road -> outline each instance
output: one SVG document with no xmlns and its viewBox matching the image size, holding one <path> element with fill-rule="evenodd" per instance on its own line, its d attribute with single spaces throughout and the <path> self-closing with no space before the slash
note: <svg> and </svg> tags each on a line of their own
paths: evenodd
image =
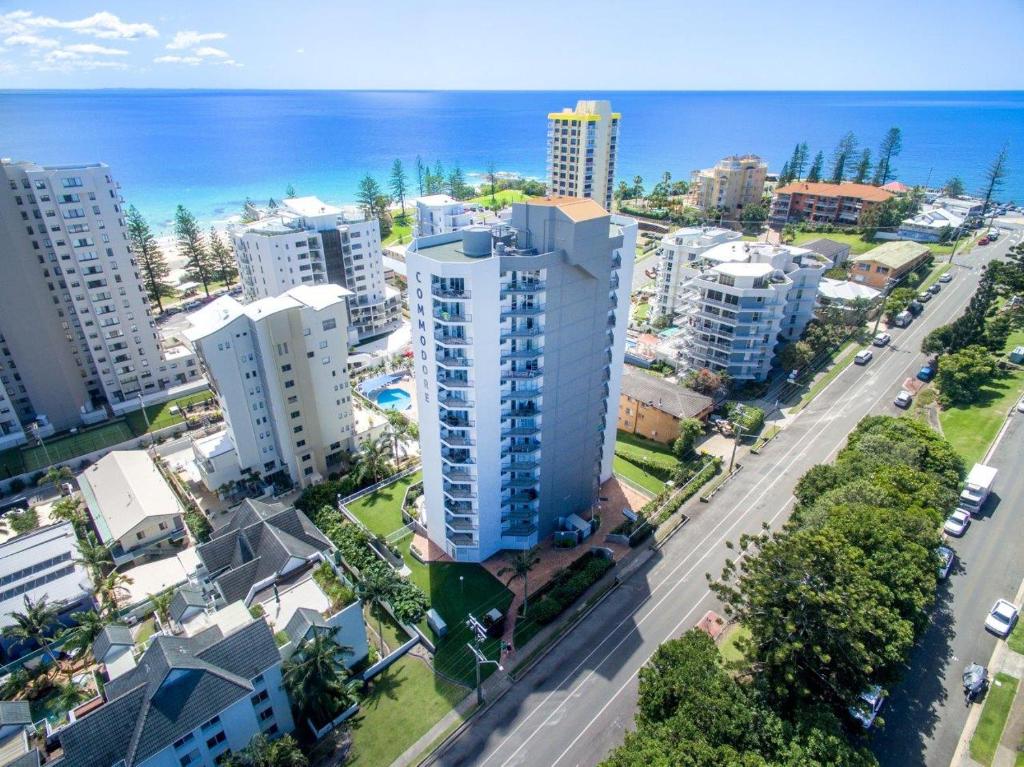
<svg viewBox="0 0 1024 767">
<path fill-rule="evenodd" d="M 975 519 L 962 539 L 950 539 L 959 561 L 957 570 L 942 587 L 930 626 L 913 653 L 902 683 L 892 691 L 883 714 L 885 726 L 875 737 L 872 747 L 883 767 L 947 765 L 951 761 L 968 714 L 963 698 L 960 676 L 964 666 L 973 661 L 986 664 L 998 640 L 982 628 L 988 610 L 1000 596 L 1013 600 L 1024 577 L 1024 525 L 1020 524 L 1019 511 L 1024 505 L 1024 415 L 1015 414 L 989 462 L 1000 470 L 994 492 L 979 518 Z M 1023 232 L 1008 235 L 1007 240 L 1020 242 Z"/>
<path fill-rule="evenodd" d="M 921 340 L 930 330 L 958 315 L 978 284 L 977 263 L 1005 250 L 1006 242 L 968 258 L 966 267 L 956 267 L 956 276 L 908 329 L 893 331 L 894 342 L 865 367 L 851 366 L 837 376 L 761 455 L 748 457 L 740 474 L 720 491 L 712 503 L 697 510 L 688 525 L 617 589 L 490 708 L 474 719 L 469 727 L 436 758 L 439 765 L 594 765 L 622 741 L 624 730 L 632 726 L 638 671 L 660 643 L 689 629 L 716 601 L 706 585 L 705 572 L 718 576 L 727 556 L 726 542 L 760 530 L 763 522 L 778 526 L 792 511 L 792 490 L 799 477 L 812 466 L 832 459 L 850 430 L 868 413 L 898 414 L 891 401 L 903 380 L 917 372 L 924 358 L 919 351 Z"/>
</svg>

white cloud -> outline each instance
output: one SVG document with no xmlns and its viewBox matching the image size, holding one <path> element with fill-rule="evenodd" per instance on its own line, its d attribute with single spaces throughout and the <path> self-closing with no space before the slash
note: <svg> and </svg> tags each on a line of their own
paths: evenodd
<svg viewBox="0 0 1024 767">
<path fill-rule="evenodd" d="M 202 59 L 198 57 L 192 56 L 164 55 L 153 59 L 154 63 L 161 64 L 178 64 L 197 65 L 202 63 Z"/>
<path fill-rule="evenodd" d="M 214 47 L 205 46 L 197 48 L 192 51 L 193 55 L 201 57 L 208 57 L 226 59 L 230 58 L 229 54 L 225 51 Z"/>
<path fill-rule="evenodd" d="M 7 21 L 30 27 L 65 29 L 81 34 L 104 39 L 120 39 L 133 40 L 143 38 L 155 38 L 159 34 L 154 26 L 146 22 L 132 23 L 123 21 L 116 15 L 106 11 L 101 11 L 82 19 L 66 21 L 44 16 L 38 16 L 26 11 L 16 11 L 5 15 Z"/>
<path fill-rule="evenodd" d="M 200 33 L 196 31 L 178 31 L 170 42 L 165 47 L 170 50 L 182 50 L 194 47 L 204 42 L 226 39 L 227 35 L 221 32 L 204 33 Z"/>
<path fill-rule="evenodd" d="M 305 52 L 304 48 L 300 48 L 295 51 L 298 54 L 304 54 Z"/>
<path fill-rule="evenodd" d="M 112 48 L 91 43 L 67 45 L 64 49 L 65 51 L 77 54 L 107 56 L 123 56 L 128 54 L 127 50 Z"/>
<path fill-rule="evenodd" d="M 4 39 L 4 44 L 10 46 L 25 46 L 39 48 L 54 48 L 59 46 L 59 41 L 55 39 L 43 37 L 29 33 L 16 33 Z"/>
</svg>

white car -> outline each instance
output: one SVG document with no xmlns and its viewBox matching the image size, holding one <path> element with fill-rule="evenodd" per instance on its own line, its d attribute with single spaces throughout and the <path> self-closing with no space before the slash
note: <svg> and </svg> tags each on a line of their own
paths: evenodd
<svg viewBox="0 0 1024 767">
<path fill-rule="evenodd" d="M 951 548 L 941 545 L 938 549 L 939 561 L 940 559 L 938 574 L 940 579 L 945 579 L 949 577 L 956 561 L 956 554 Z"/>
<path fill-rule="evenodd" d="M 938 281 L 942 283 L 948 283 L 952 281 L 953 277 L 952 273 L 947 272 L 940 276 Z"/>
<path fill-rule="evenodd" d="M 1017 621 L 1020 609 L 1005 599 L 998 599 L 985 620 L 985 629 L 1001 637 L 1006 638 L 1013 629 Z"/>
<path fill-rule="evenodd" d="M 1022 398 L 1017 404 L 1016 408 L 1019 412 L 1024 413 L 1024 398 Z"/>
<path fill-rule="evenodd" d="M 872 342 L 874 346 L 880 347 L 884 347 L 890 343 L 891 339 L 891 335 L 884 332 L 879 332 L 874 338 Z"/>
<path fill-rule="evenodd" d="M 894 404 L 901 409 L 907 409 L 911 406 L 913 398 L 912 394 L 906 390 L 901 390 L 894 399 Z"/>
<path fill-rule="evenodd" d="M 876 685 L 861 693 L 859 702 L 849 709 L 850 714 L 859 721 L 865 730 L 870 729 L 877 717 L 887 697 L 882 688 Z"/>
<path fill-rule="evenodd" d="M 855 364 L 860 365 L 865 365 L 873 359 L 873 355 L 872 351 L 868 349 L 858 352 L 854 359 Z"/>
<path fill-rule="evenodd" d="M 971 516 L 967 511 L 957 508 L 946 520 L 943 528 L 945 532 L 955 537 L 962 537 L 971 523 Z"/>
</svg>

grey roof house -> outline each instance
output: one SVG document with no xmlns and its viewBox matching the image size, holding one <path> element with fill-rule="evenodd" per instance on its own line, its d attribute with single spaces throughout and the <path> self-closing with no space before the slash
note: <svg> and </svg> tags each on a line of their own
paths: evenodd
<svg viewBox="0 0 1024 767">
<path fill-rule="evenodd" d="M 829 238 L 821 238 L 803 243 L 799 246 L 813 251 L 823 256 L 832 262 L 834 266 L 841 266 L 846 263 L 851 251 L 851 247 L 849 244 L 840 242 Z"/>
<path fill-rule="evenodd" d="M 210 580 L 225 603 L 243 600 L 248 605 L 259 591 L 273 586 L 278 580 L 308 564 L 325 559 L 332 545 L 306 516 L 294 508 L 248 500 L 240 506 L 229 524 L 214 534 L 214 538 L 196 549 Z"/>
<path fill-rule="evenodd" d="M 32 723 L 30 704 L 26 701 L 0 701 L 0 764 L 4 767 L 38 767 L 40 762 L 39 753 L 28 738 Z"/>
<path fill-rule="evenodd" d="M 63 767 L 108 767 L 122 763 L 124 767 L 176 765 L 214 767 L 227 751 L 238 752 L 259 732 L 271 737 L 294 729 L 288 700 L 281 683 L 281 657 L 269 626 L 262 620 L 254 620 L 228 633 L 215 625 L 191 637 L 156 636 L 136 667 L 104 685 L 105 704 L 59 731 L 63 756 L 54 763 Z"/>
</svg>

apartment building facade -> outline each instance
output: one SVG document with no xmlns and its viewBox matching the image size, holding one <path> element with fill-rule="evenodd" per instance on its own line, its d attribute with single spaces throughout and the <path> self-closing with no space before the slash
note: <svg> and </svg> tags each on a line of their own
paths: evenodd
<svg viewBox="0 0 1024 767">
<path fill-rule="evenodd" d="M 736 155 L 724 158 L 711 168 L 694 171 L 691 177 L 691 195 L 695 206 L 703 210 L 719 209 L 728 214 L 737 213 L 747 206 L 759 204 L 764 194 L 768 165 L 758 155 Z"/>
<path fill-rule="evenodd" d="M 192 316 L 193 328 L 186 333 L 202 360 L 223 411 L 228 435 L 239 471 L 267 477 L 282 470 L 301 487 L 321 481 L 353 446 L 354 422 L 347 366 L 348 349 L 347 302 L 352 293 L 335 284 L 297 286 L 276 297 L 264 298 L 244 306 L 230 297 L 221 297 Z M 220 466 L 216 475 L 221 483 L 227 476 Z M 202 459 L 199 472 L 206 474 Z"/>
<path fill-rule="evenodd" d="M 349 289 L 349 322 L 354 344 L 388 333 L 399 327 L 401 317 L 401 293 L 385 282 L 379 223 L 376 219 L 367 219 L 357 210 L 328 205 L 315 197 L 286 198 L 273 208 L 256 209 L 257 220 L 233 228 L 231 234 L 245 298 L 252 300 L 277 296 L 293 287 L 304 285 L 334 284 Z"/>
<path fill-rule="evenodd" d="M 652 312 L 653 318 L 672 317 L 679 308 L 684 291 L 683 286 L 699 272 L 702 254 L 719 244 L 740 240 L 740 232 L 714 227 L 684 227 L 662 237 L 657 253 L 658 265 L 655 300 Z"/>
<path fill-rule="evenodd" d="M 832 183 L 797 181 L 775 189 L 768 223 L 776 229 L 796 220 L 852 226 L 860 224 L 865 213 L 894 196 L 892 193 L 871 185 L 848 182 Z"/>
<path fill-rule="evenodd" d="M 442 194 L 419 197 L 414 201 L 416 212 L 414 228 L 414 236 L 420 237 L 446 233 L 456 231 L 473 223 L 473 216 L 471 211 L 467 211 L 465 203 L 454 199 L 448 195 Z"/>
<path fill-rule="evenodd" d="M 612 209 L 620 114 L 612 111 L 609 101 L 592 101 L 582 100 L 577 102 L 575 109 L 569 108 L 548 115 L 547 145 L 547 190 L 551 196 L 593 198 L 608 211 Z"/>
<path fill-rule="evenodd" d="M 557 198 L 513 204 L 510 223 L 493 228 L 478 226 L 412 241 L 407 254 L 427 528 L 430 538 L 456 561 L 481 561 L 503 549 L 527 549 L 557 529 L 563 517 L 592 509 L 601 483 L 611 476 L 617 411 L 637 228 L 634 220 L 611 216 L 593 200 Z"/>
<path fill-rule="evenodd" d="M 826 258 L 807 249 L 761 243 L 733 242 L 720 245 L 704 254 L 702 270 L 686 284 L 685 306 L 677 323 L 682 327 L 677 349 L 677 362 L 691 369 L 703 368 L 726 373 L 735 381 L 761 381 L 768 376 L 779 341 L 797 340 L 812 317 L 821 277 L 831 264 Z"/>
<path fill-rule="evenodd" d="M 107 418 L 106 408 L 131 409 L 140 396 L 154 402 L 163 391 L 195 379 L 195 375 L 171 371 L 164 357 L 137 262 L 131 252 L 125 222 L 120 187 L 105 164 L 47 166 L 4 160 L 0 162 L 0 263 L 4 276 L 0 285 L 0 379 L 7 398 L 0 403 L 0 437 L 18 438 L 12 413 L 23 426 L 40 420 L 46 432 L 96 423 Z"/>
</svg>

